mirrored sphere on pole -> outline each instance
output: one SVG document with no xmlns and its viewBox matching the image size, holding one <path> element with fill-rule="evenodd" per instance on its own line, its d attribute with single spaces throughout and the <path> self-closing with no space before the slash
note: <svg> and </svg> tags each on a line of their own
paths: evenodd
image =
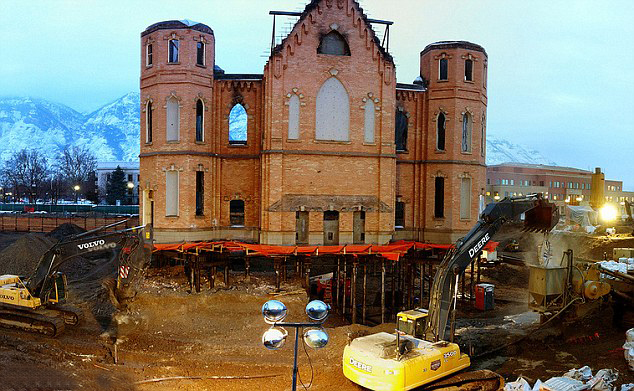
<svg viewBox="0 0 634 391">
<path fill-rule="evenodd" d="M 285 305 L 281 302 L 277 300 L 268 300 L 262 307 L 262 314 L 264 317 L 266 322 L 271 323 L 280 322 L 286 317 L 287 313 L 287 309 Z"/>
<path fill-rule="evenodd" d="M 262 338 L 262 342 L 264 346 L 268 349 L 272 350 L 276 350 L 280 348 L 284 345 L 287 334 L 284 329 L 274 327 L 269 329 L 263 334 Z"/>
<path fill-rule="evenodd" d="M 304 341 L 306 345 L 314 349 L 322 348 L 326 346 L 329 340 L 328 334 L 322 329 L 310 329 L 305 331 L 304 336 Z"/>
<path fill-rule="evenodd" d="M 320 300 L 313 300 L 307 304 L 306 309 L 306 313 L 311 320 L 317 321 L 321 321 L 325 319 L 328 315 L 329 309 L 330 311 L 330 306 Z"/>
</svg>

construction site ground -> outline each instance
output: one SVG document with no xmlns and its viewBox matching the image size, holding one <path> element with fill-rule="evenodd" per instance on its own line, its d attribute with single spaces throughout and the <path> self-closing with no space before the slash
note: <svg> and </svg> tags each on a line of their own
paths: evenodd
<svg viewBox="0 0 634 391">
<path fill-rule="evenodd" d="M 282 285 L 282 290 L 293 294 L 274 296 L 273 273 L 257 272 L 247 279 L 242 273 L 230 273 L 229 286 L 224 286 L 220 272 L 214 290 L 206 288 L 200 293 L 191 293 L 181 266 L 150 271 L 137 296 L 126 313 L 117 313 L 110 303 L 102 282 L 114 274 L 113 264 L 105 259 L 89 259 L 71 263 L 63 269 L 69 276 L 70 303 L 82 309 L 84 319 L 78 328 L 67 327 L 61 336 L 54 339 L 0 328 L 0 390 L 290 390 L 293 347 L 292 330 L 286 346 L 278 351 L 269 351 L 262 346 L 261 335 L 268 328 L 260 313 L 261 306 L 267 299 L 278 298 L 289 307 L 289 321 L 305 321 L 304 307 L 307 301 L 299 280 L 292 279 Z M 560 375 L 572 368 L 588 365 L 594 370 L 610 368 L 620 371 L 619 383 L 634 382 L 634 377 L 627 369 L 622 349 L 628 324 L 613 326 L 610 305 L 599 306 L 593 315 L 571 322 L 554 321 L 536 332 L 539 317 L 528 310 L 528 267 L 501 263 L 483 273 L 483 281 L 495 284 L 496 309 L 484 312 L 476 310 L 471 302 L 459 303 L 456 328 L 459 342 L 473 351 L 472 368 L 496 370 L 509 382 L 521 375 L 532 382 Z M 329 346 L 320 350 L 307 349 L 310 361 L 300 344 L 300 380 L 306 385 L 311 379 L 311 366 L 314 374 L 312 390 L 360 390 L 344 377 L 341 370 L 341 355 L 350 334 L 393 330 L 394 323 L 371 327 L 350 324 L 334 313 L 325 324 L 330 338 Z M 16 262 L 16 257 L 31 257 L 53 239 L 37 234 L 0 234 L 0 274 L 13 273 L 16 267 L 28 268 L 30 262 Z M 614 247 L 634 247 L 634 238 L 591 238 L 566 234 L 559 239 L 582 256 L 600 257 Z M 141 383 L 148 380 L 170 377 L 202 377 L 202 379 L 183 379 Z M 480 355 L 522 338 L 520 342 L 484 356 Z"/>
</svg>

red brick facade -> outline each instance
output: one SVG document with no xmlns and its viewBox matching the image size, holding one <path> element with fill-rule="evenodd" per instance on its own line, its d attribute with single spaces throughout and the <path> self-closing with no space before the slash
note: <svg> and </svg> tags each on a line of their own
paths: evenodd
<svg viewBox="0 0 634 391">
<path fill-rule="evenodd" d="M 397 84 L 393 59 L 380 45 L 370 25 L 355 0 L 315 0 L 309 4 L 285 40 L 273 50 L 262 75 L 233 75 L 214 71 L 214 34 L 206 25 L 173 21 L 154 24 L 142 33 L 141 106 L 141 208 L 145 222 L 154 221 L 157 241 L 236 239 L 256 241 L 267 244 L 384 243 L 394 238 L 448 243 L 463 235 L 475 222 L 485 186 L 484 145 L 486 109 L 486 53 L 480 46 L 466 42 L 442 42 L 430 45 L 421 52 L 421 81 L 414 84 Z M 245 108 L 248 119 L 246 143 L 229 143 L 229 112 L 238 102 Z M 180 135 L 177 141 L 167 141 L 168 99 L 177 99 L 180 107 Z M 444 178 L 444 201 L 441 216 L 435 216 L 437 176 Z M 196 141 L 197 100 L 204 102 L 203 140 Z M 168 65 L 168 44 L 178 37 L 180 61 Z M 445 116 L 445 146 L 438 150 L 437 122 L 440 112 Z M 196 211 L 197 171 L 204 174 L 203 206 Z M 177 200 L 167 195 L 166 172 L 173 178 L 178 171 Z M 244 202 L 243 221 L 230 219 L 231 201 Z M 152 102 L 152 142 L 147 142 L 147 103 Z M 201 39 L 206 42 L 204 65 L 197 65 L 197 46 Z M 440 59 L 447 60 L 447 77 L 440 81 Z M 147 44 L 152 44 L 153 65 L 147 66 Z M 177 213 L 170 212 L 166 204 L 177 205 Z"/>
</svg>

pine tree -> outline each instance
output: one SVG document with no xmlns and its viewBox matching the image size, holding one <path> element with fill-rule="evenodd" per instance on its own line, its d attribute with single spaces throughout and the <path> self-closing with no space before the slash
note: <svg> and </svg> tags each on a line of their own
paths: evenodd
<svg viewBox="0 0 634 391">
<path fill-rule="evenodd" d="M 111 173 L 106 185 L 106 202 L 111 205 L 115 205 L 118 199 L 124 205 L 126 198 L 126 189 L 127 183 L 125 179 L 125 174 L 123 170 L 118 165 L 117 168 Z"/>
</svg>

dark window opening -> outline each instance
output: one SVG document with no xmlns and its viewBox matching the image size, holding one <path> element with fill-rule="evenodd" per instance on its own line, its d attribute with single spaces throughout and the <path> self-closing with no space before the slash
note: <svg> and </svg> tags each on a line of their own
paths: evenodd
<svg viewBox="0 0 634 391">
<path fill-rule="evenodd" d="M 202 216 L 204 213 L 204 171 L 196 171 L 196 190 L 195 199 L 196 205 L 195 214 L 198 216 Z"/>
<path fill-rule="evenodd" d="M 178 63 L 179 61 L 179 40 L 171 40 L 169 41 L 169 45 L 168 62 L 171 63 Z"/>
<path fill-rule="evenodd" d="M 151 66 L 153 63 L 153 51 L 152 44 L 148 44 L 147 47 L 147 53 L 146 62 L 146 66 Z"/>
<path fill-rule="evenodd" d="M 333 221 L 338 220 L 339 216 L 339 212 L 337 211 L 325 211 L 324 214 L 324 220 L 327 221 Z"/>
<path fill-rule="evenodd" d="M 204 109 L 202 101 L 199 99 L 196 104 L 196 141 L 198 142 L 202 142 L 203 140 L 203 113 Z"/>
<path fill-rule="evenodd" d="M 404 202 L 396 201 L 395 212 L 395 228 L 403 228 L 405 224 L 405 206 Z"/>
<path fill-rule="evenodd" d="M 197 45 L 197 65 L 205 66 L 205 44 L 202 42 L 198 42 Z"/>
<path fill-rule="evenodd" d="M 406 114 L 400 110 L 396 110 L 395 129 L 395 142 L 397 151 L 407 151 L 408 124 L 408 120 Z"/>
<path fill-rule="evenodd" d="M 439 218 L 444 218 L 444 185 L 445 177 L 435 177 L 435 194 L 434 213 L 434 217 Z"/>
<path fill-rule="evenodd" d="M 233 226 L 244 226 L 245 222 L 245 205 L 243 200 L 231 200 L 230 203 L 230 224 Z"/>
<path fill-rule="evenodd" d="M 317 54 L 326 54 L 344 56 L 350 56 L 350 50 L 348 44 L 343 36 L 338 32 L 334 30 L 322 37 L 319 47 L 317 49 Z"/>
<path fill-rule="evenodd" d="M 467 59 L 466 61 L 465 59 L 465 81 L 472 81 L 473 79 L 473 62 L 471 59 Z"/>
<path fill-rule="evenodd" d="M 445 150 L 445 131 L 446 121 L 444 113 L 440 113 L 438 116 L 437 123 L 437 149 L 443 151 Z"/>
<path fill-rule="evenodd" d="M 540 181 L 539 184 L 540 182 L 539 186 L 544 186 L 544 181 Z"/>
<path fill-rule="evenodd" d="M 148 102 L 146 110 L 146 140 L 147 144 L 152 142 L 153 131 L 152 126 L 152 103 Z"/>
<path fill-rule="evenodd" d="M 448 78 L 448 60 L 444 58 L 441 58 L 439 62 L 439 80 L 447 80 Z"/>
</svg>

